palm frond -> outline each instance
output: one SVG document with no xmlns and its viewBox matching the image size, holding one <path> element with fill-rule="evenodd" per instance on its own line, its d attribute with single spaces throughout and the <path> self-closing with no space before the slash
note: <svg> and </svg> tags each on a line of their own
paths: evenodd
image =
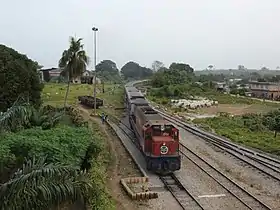
<svg viewBox="0 0 280 210">
<path fill-rule="evenodd" d="M 62 68 L 66 66 L 70 56 L 70 54 L 69 50 L 64 50 L 61 57 L 59 61 L 59 67 Z"/>
<path fill-rule="evenodd" d="M 33 209 L 43 207 L 48 207 L 59 204 L 64 201 L 75 201 L 78 199 L 84 198 L 91 189 L 91 185 L 87 183 L 87 178 L 85 172 L 79 172 L 76 168 L 55 164 L 46 164 L 45 158 L 41 158 L 36 161 L 35 159 L 27 161 L 27 163 L 23 165 L 23 167 L 16 172 L 11 180 L 1 185 L 0 186 L 0 209 Z"/>
<path fill-rule="evenodd" d="M 17 126 L 20 126 L 28 122 L 32 114 L 32 107 L 29 103 L 28 99 L 24 99 L 24 97 L 20 96 L 14 103 L 12 107 L 10 107 L 7 111 L 3 113 L 1 111 L 0 116 L 0 128 L 6 130 L 8 130 Z"/>
</svg>

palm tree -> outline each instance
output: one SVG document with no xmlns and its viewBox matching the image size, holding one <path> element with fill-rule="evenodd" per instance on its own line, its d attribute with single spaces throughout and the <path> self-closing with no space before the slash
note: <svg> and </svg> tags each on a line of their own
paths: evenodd
<svg viewBox="0 0 280 210">
<path fill-rule="evenodd" d="M 91 191 L 92 187 L 88 182 L 85 172 L 81 172 L 75 168 L 72 167 L 54 164 L 46 164 L 44 157 L 37 160 L 30 160 L 19 169 L 8 182 L 0 185 L 0 210 L 6 210 L 11 209 L 15 210 L 26 209 L 49 209 L 65 202 L 85 201 L 87 196 Z"/>
<path fill-rule="evenodd" d="M 75 78 L 80 77 L 85 70 L 87 65 L 89 61 L 89 59 L 86 53 L 83 49 L 83 44 L 81 43 L 82 39 L 81 38 L 77 39 L 73 38 L 75 37 L 70 37 L 70 46 L 68 50 L 64 50 L 64 51 L 60 60 L 59 61 L 59 66 L 62 70 L 62 75 L 66 76 L 68 80 L 68 84 L 64 102 L 64 108 L 66 107 L 66 103 L 69 92 L 70 85 L 70 81 L 74 79 Z"/>
</svg>

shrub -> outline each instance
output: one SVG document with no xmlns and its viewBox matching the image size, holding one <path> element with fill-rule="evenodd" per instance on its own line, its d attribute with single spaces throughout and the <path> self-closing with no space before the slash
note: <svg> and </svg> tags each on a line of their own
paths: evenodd
<svg viewBox="0 0 280 210">
<path fill-rule="evenodd" d="M 88 128 L 84 127 L 73 127 L 61 125 L 57 127 L 49 130 L 43 130 L 39 127 L 23 130 L 16 133 L 6 133 L 1 136 L 0 145 L 0 165 L 4 170 L 3 166 L 7 166 L 11 165 L 15 167 L 22 164 L 25 158 L 30 158 L 34 157 L 38 158 L 43 156 L 47 156 L 47 162 L 58 162 L 76 166 L 80 166 L 82 160 L 85 156 L 87 150 L 90 143 L 93 139 L 92 132 Z M 97 147 L 96 151 L 99 151 L 98 146 L 98 140 L 96 140 L 96 144 L 92 144 Z"/>
</svg>

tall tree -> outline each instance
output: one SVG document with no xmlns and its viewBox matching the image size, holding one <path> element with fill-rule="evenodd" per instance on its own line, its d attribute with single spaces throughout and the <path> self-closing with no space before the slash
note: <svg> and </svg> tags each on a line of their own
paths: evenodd
<svg viewBox="0 0 280 210">
<path fill-rule="evenodd" d="M 150 76 L 152 76 L 153 72 L 151 69 L 145 67 L 141 67 L 138 63 L 131 61 L 127 63 L 121 68 L 121 73 L 122 73 L 125 79 L 141 79 L 146 78 Z"/>
<path fill-rule="evenodd" d="M 261 68 L 261 71 L 268 71 L 269 69 L 268 68 L 264 66 L 264 67 Z"/>
<path fill-rule="evenodd" d="M 214 66 L 212 65 L 208 65 L 208 69 L 211 70 L 213 70 Z"/>
<path fill-rule="evenodd" d="M 152 64 L 152 68 L 153 72 L 156 72 L 160 69 L 164 67 L 164 64 L 161 62 L 156 60 L 156 62 L 155 60 Z"/>
<path fill-rule="evenodd" d="M 238 70 L 241 70 L 239 71 L 244 70 L 245 70 L 245 69 L 244 65 L 238 65 Z"/>
<path fill-rule="evenodd" d="M 40 82 L 40 78 L 38 72 L 39 67 L 38 63 L 31 60 L 25 55 L 19 53 L 13 49 L 0 44 L 0 112 L 6 111 L 17 99 L 19 95 L 23 94 L 29 97 L 30 101 L 33 105 L 39 106 L 41 103 L 41 92 L 43 88 L 43 84 Z"/>
<path fill-rule="evenodd" d="M 74 78 L 80 77 L 85 70 L 87 65 L 89 61 L 89 59 L 85 52 L 83 48 L 85 46 L 82 44 L 82 40 L 81 38 L 77 39 L 73 37 L 70 37 L 70 44 L 69 49 L 63 51 L 61 59 L 59 61 L 59 67 L 62 68 L 62 75 L 66 76 L 68 80 L 67 90 L 66 91 L 64 103 L 64 109 L 66 106 L 66 102 L 68 97 L 71 80 Z"/>
<path fill-rule="evenodd" d="M 166 85 L 173 85 L 180 84 L 184 84 L 189 81 L 193 79 L 194 75 L 193 71 L 195 70 L 187 64 L 181 63 L 172 63 L 169 68 L 170 69 L 165 69 L 163 68 L 154 74 L 151 80 L 151 85 L 152 83 L 153 87 L 162 87 Z"/>
<path fill-rule="evenodd" d="M 104 60 L 100 62 L 96 67 L 96 71 L 98 72 L 105 71 L 113 73 L 118 73 L 118 69 L 115 62 L 114 62 L 110 60 Z"/>
<path fill-rule="evenodd" d="M 100 62 L 96 67 L 97 74 L 99 78 L 101 78 L 103 85 L 105 80 L 106 81 L 117 83 L 121 82 L 121 80 L 120 73 L 117 67 L 116 63 L 110 60 L 104 60 Z"/>
<path fill-rule="evenodd" d="M 181 63 L 172 63 L 169 68 L 171 70 L 185 71 L 185 72 L 189 74 L 193 74 L 194 70 L 189 64 Z"/>
</svg>

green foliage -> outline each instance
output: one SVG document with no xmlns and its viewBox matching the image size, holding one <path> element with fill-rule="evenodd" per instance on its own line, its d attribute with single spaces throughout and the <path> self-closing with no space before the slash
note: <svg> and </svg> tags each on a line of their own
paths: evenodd
<svg viewBox="0 0 280 210">
<path fill-rule="evenodd" d="M 92 187 L 89 183 L 86 174 L 78 171 L 77 168 L 72 167 L 59 164 L 47 164 L 44 158 L 40 158 L 37 162 L 35 159 L 27 161 L 13 176 L 10 180 L 0 186 L 0 209 L 13 209 L 17 210 L 24 209 L 49 209 L 55 207 L 59 204 L 66 201 L 70 201 L 74 202 L 78 200 L 84 200 L 91 191 Z"/>
<path fill-rule="evenodd" d="M 206 74 L 201 75 L 200 74 L 197 78 L 199 82 L 205 82 L 212 81 L 221 82 L 225 81 L 225 77 L 226 78 L 224 74 L 213 74 L 212 73 L 205 75 Z"/>
<path fill-rule="evenodd" d="M 231 88 L 230 94 L 238 95 L 245 96 L 245 92 L 247 92 L 246 89 L 242 88 L 242 89 L 233 88 L 232 90 Z"/>
<path fill-rule="evenodd" d="M 193 76 L 193 72 L 192 74 L 191 70 L 183 70 L 171 69 L 167 69 L 163 71 L 159 71 L 153 75 L 152 80 L 151 82 L 152 86 L 157 88 L 166 85 L 183 84 L 188 83 L 192 80 Z"/>
<path fill-rule="evenodd" d="M 30 158 L 34 157 L 38 158 L 42 156 L 47 156 L 47 162 L 59 162 L 79 166 L 81 161 L 85 154 L 88 146 L 92 140 L 91 135 L 92 135 L 89 129 L 84 127 L 73 127 L 61 125 L 57 127 L 50 130 L 43 130 L 39 127 L 28 129 L 23 130 L 16 133 L 9 133 L 1 135 L 1 148 L 8 148 L 9 153 L 6 153 L 9 160 L 11 156 L 13 161 L 22 163 L 25 158 Z M 8 165 L 4 158 L 0 160 L 1 165 Z"/>
<path fill-rule="evenodd" d="M 93 189 L 92 197 L 90 201 L 90 205 L 92 209 L 105 209 L 103 210 L 115 209 L 109 194 L 105 186 L 106 186 L 106 180 L 107 168 L 112 161 L 111 158 L 112 157 L 107 148 L 106 150 L 106 142 L 109 141 L 105 139 L 106 137 L 98 124 L 92 123 L 91 126 L 92 131 L 94 135 L 94 136 L 98 137 L 95 142 L 99 142 L 99 147 L 101 148 L 99 157 L 95 157 L 94 160 L 98 160 L 91 162 L 92 169 L 89 171 L 90 175 L 90 182 L 92 183 Z"/>
<path fill-rule="evenodd" d="M 267 126 L 269 129 L 274 131 L 275 133 L 275 137 L 276 137 L 278 132 L 280 132 L 280 109 L 272 111 L 271 111 L 264 115 L 263 120 L 263 124 Z"/>
<path fill-rule="evenodd" d="M 10 131 L 14 132 L 24 128 L 30 128 L 36 126 L 41 126 L 43 130 L 49 129 L 56 126 L 60 121 L 62 117 L 65 113 L 58 109 L 54 108 L 50 108 L 49 106 L 41 107 L 37 109 L 30 105 L 29 102 L 24 99 L 16 101 L 13 106 L 3 113 L 0 113 L 0 132 L 6 131 Z M 73 119 L 76 115 L 71 118 L 75 125 L 75 119 Z M 68 109 L 68 113 L 72 114 L 71 113 L 72 109 Z"/>
<path fill-rule="evenodd" d="M 276 133 L 280 131 L 280 110 L 276 110 L 263 115 L 259 114 L 246 114 L 242 116 L 229 117 L 228 115 L 221 115 L 218 117 L 202 119 L 195 119 L 194 122 L 206 126 L 208 126 L 215 130 L 215 132 L 230 139 L 235 142 L 244 144 L 251 147 L 254 147 L 273 154 L 280 155 L 280 137 L 276 136 Z M 273 130 L 275 133 L 273 136 Z"/>
<path fill-rule="evenodd" d="M 192 75 L 194 73 L 194 69 L 188 64 L 180 63 L 172 63 L 169 68 L 171 70 L 176 70 L 181 72 L 185 72 L 189 75 Z"/>
<path fill-rule="evenodd" d="M 170 69 L 164 68 L 162 68 L 157 71 L 153 76 L 151 80 L 151 84 L 153 88 L 149 92 L 150 95 L 156 97 L 173 97 L 177 98 L 178 97 L 187 96 L 191 87 L 201 89 L 199 86 L 192 82 L 192 81 L 194 77 L 193 71 L 194 71 L 188 64 L 178 63 L 172 63 L 169 68 Z"/>
<path fill-rule="evenodd" d="M 30 120 L 32 115 L 32 105 L 31 107 L 28 101 L 25 101 L 25 99 L 21 97 L 19 97 L 14 103 L 12 107 L 7 109 L 7 111 L 3 113 L 2 111 L 0 114 L 0 130 L 1 132 L 5 130 L 10 130 L 14 131 L 22 127 L 27 124 Z"/>
<path fill-rule="evenodd" d="M 158 88 L 153 88 L 149 90 L 149 95 L 151 96 L 161 98 L 159 97 L 174 98 L 180 98 L 185 97 L 183 98 L 188 98 L 192 96 L 202 96 L 207 92 L 211 92 L 211 91 L 208 87 L 202 86 L 199 85 L 195 83 L 190 82 L 185 84 L 164 85 Z"/>
<path fill-rule="evenodd" d="M 12 106 L 12 105 L 17 99 L 19 95 L 23 94 L 29 96 L 30 102 L 37 107 L 41 104 L 41 96 L 40 94 L 43 88 L 43 84 L 41 84 L 39 77 L 38 69 L 39 67 L 38 63 L 31 60 L 26 55 L 20 54 L 16 51 L 3 45 L 0 45 L 0 112 L 3 111 Z"/>
<path fill-rule="evenodd" d="M 152 68 L 153 72 L 156 72 L 163 68 L 164 68 L 164 64 L 160 61 L 156 60 L 152 63 Z"/>
<path fill-rule="evenodd" d="M 153 72 L 151 69 L 144 67 L 142 67 L 137 63 L 131 61 L 127 63 L 121 68 L 121 72 L 124 77 L 124 79 L 142 79 L 147 78 L 151 76 L 152 76 Z"/>
</svg>

